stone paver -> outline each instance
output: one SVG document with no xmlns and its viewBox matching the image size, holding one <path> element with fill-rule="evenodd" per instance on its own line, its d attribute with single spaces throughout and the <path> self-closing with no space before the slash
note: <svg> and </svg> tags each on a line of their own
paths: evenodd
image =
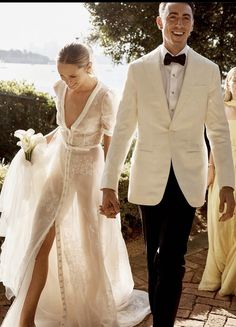
<svg viewBox="0 0 236 327">
<path fill-rule="evenodd" d="M 222 297 L 216 292 L 198 291 L 198 284 L 201 278 L 204 268 L 207 252 L 207 234 L 203 233 L 193 240 L 189 242 L 188 252 L 186 256 L 186 271 L 183 283 L 183 291 L 177 316 L 175 327 L 236 327 L 236 297 L 230 296 Z M 145 252 L 143 247 L 137 254 L 130 256 L 130 261 L 134 278 L 135 287 L 139 289 L 147 290 L 147 276 Z M 10 305 L 10 302 L 5 299 L 3 286 L 0 283 L 0 324 Z M 152 324 L 152 318 L 150 314 L 144 321 L 136 327 L 150 327 Z"/>
<path fill-rule="evenodd" d="M 183 290 L 175 324 L 175 327 L 236 327 L 236 297 L 232 296 L 222 297 L 216 292 L 198 291 L 198 285 L 203 272 L 207 254 L 207 235 L 205 232 L 189 243 L 188 252 L 186 256 L 186 271 L 183 283 Z M 135 261 L 133 257 L 133 262 L 136 262 L 134 273 L 134 281 L 141 273 L 138 264 L 140 255 L 138 255 Z M 138 325 L 138 327 L 150 327 L 152 324 L 151 314 L 145 321 Z M 145 279 L 142 289 L 146 289 L 147 284 Z M 137 283 L 138 288 L 140 285 L 140 279 L 139 284 Z"/>
</svg>

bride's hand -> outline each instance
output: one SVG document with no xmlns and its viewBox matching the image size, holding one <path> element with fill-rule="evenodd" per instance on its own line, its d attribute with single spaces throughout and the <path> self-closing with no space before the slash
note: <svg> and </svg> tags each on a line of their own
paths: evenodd
<svg viewBox="0 0 236 327">
<path fill-rule="evenodd" d="M 107 217 L 108 218 L 116 218 L 116 213 L 113 208 L 109 208 L 105 210 L 102 206 L 101 204 L 99 207 L 99 210 L 100 214 L 101 214 Z"/>
</svg>

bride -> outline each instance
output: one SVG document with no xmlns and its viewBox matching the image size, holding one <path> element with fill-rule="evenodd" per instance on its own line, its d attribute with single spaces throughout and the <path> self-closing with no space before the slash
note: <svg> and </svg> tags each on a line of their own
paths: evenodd
<svg viewBox="0 0 236 327">
<path fill-rule="evenodd" d="M 0 281 L 5 285 L 7 299 L 15 298 L 3 322 L 1 327 L 56 327 L 60 326 L 73 327 L 113 327 L 117 326 L 130 327 L 140 323 L 150 311 L 147 292 L 135 290 L 126 247 L 121 231 L 120 217 L 107 219 L 98 212 L 101 199 L 100 183 L 105 159 L 115 122 L 117 104 L 113 92 L 93 75 L 90 49 L 83 44 L 71 43 L 62 48 L 58 55 L 57 68 L 61 78 L 55 85 L 58 127 L 44 138 L 45 142 L 37 145 L 33 151 L 31 162 L 25 160 L 23 148 L 18 152 L 12 161 L 5 179 L 0 198 L 0 234 L 6 238 L 1 248 L 0 267 Z"/>
</svg>

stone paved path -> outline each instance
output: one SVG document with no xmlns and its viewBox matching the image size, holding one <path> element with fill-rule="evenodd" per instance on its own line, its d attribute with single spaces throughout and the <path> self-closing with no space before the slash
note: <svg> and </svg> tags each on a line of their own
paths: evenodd
<svg viewBox="0 0 236 327">
<path fill-rule="evenodd" d="M 207 234 L 203 233 L 193 241 L 189 243 L 189 248 L 186 257 L 186 272 L 184 278 L 183 291 L 177 316 L 175 327 L 236 327 L 236 297 L 232 296 L 223 297 L 219 296 L 216 292 L 198 291 L 198 287 L 204 268 L 207 252 Z M 137 288 L 146 289 L 146 268 L 144 253 L 130 258 L 134 276 L 135 284 Z M 152 324 L 152 320 L 151 315 L 142 322 L 138 327 L 150 327 Z"/>
<path fill-rule="evenodd" d="M 198 284 L 202 275 L 205 263 L 207 251 L 207 236 L 205 232 L 191 242 L 189 242 L 188 252 L 186 256 L 186 271 L 183 286 L 183 291 L 175 325 L 175 327 L 236 327 L 236 297 L 232 296 L 222 297 L 215 292 L 198 291 Z M 136 288 L 145 290 L 147 289 L 146 264 L 143 242 L 140 242 L 138 251 L 130 251 L 128 245 L 128 250 L 130 254 L 130 261 L 134 277 L 135 285 Z M 0 323 L 2 320 L 10 304 L 5 298 L 3 286 L 0 284 Z M 141 324 L 136 327 L 150 327 L 152 324 L 152 318 L 150 314 Z"/>
</svg>

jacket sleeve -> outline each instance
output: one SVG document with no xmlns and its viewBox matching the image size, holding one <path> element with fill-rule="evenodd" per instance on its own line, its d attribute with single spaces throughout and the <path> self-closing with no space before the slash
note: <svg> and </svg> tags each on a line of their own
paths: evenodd
<svg viewBox="0 0 236 327">
<path fill-rule="evenodd" d="M 111 141 L 106 160 L 105 167 L 102 179 L 101 188 L 110 188 L 118 191 L 118 184 L 120 175 L 128 152 L 131 144 L 132 138 L 136 128 L 137 122 L 137 94 L 133 70 L 133 66 L 132 63 L 129 67 L 126 80 L 125 85 L 119 106 L 113 135 Z"/>
<path fill-rule="evenodd" d="M 229 127 L 225 112 L 222 92 L 221 87 L 221 81 L 220 72 L 218 66 L 214 66 L 215 68 L 212 75 L 212 80 L 211 87 L 209 91 L 208 102 L 208 107 L 206 121 L 206 130 L 210 145 L 216 169 L 216 173 L 220 190 L 224 186 L 230 186 L 234 188 L 235 186 L 234 168 L 232 155 L 232 151 L 230 137 Z"/>
</svg>

